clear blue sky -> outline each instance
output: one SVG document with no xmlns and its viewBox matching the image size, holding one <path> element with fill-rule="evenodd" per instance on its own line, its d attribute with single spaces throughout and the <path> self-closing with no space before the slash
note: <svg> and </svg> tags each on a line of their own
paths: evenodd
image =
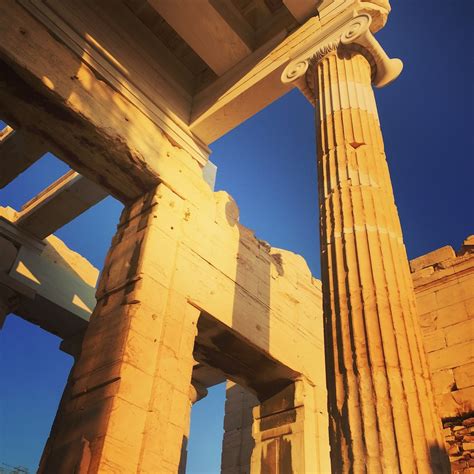
<svg viewBox="0 0 474 474">
<path fill-rule="evenodd" d="M 474 198 L 473 85 L 472 31 L 473 3 L 469 0 L 405 0 L 392 2 L 394 9 L 388 24 L 378 37 L 388 54 L 402 58 L 405 64 L 404 72 L 395 83 L 376 93 L 393 184 L 409 256 L 412 258 L 449 243 L 458 249 L 466 235 L 474 233 Z M 241 221 L 274 246 L 288 249 L 301 254 L 306 258 L 315 276 L 320 276 L 315 148 L 313 109 L 298 92 L 294 91 L 212 145 L 212 159 L 218 166 L 217 188 L 226 190 L 234 196 L 241 209 Z M 23 465 L 34 471 L 52 422 L 71 362 L 70 358 L 58 350 L 59 339 L 15 317 L 8 317 L 0 338 L 0 464 Z M 219 472 L 224 394 L 223 386 L 211 390 L 209 396 L 197 404 L 193 412 L 188 472 L 212 474 Z M 58 232 L 58 236 L 101 269 L 121 208 L 120 204 L 109 198 Z M 17 208 L 67 170 L 67 166 L 47 156 L 0 193 L 0 204 Z"/>
</svg>

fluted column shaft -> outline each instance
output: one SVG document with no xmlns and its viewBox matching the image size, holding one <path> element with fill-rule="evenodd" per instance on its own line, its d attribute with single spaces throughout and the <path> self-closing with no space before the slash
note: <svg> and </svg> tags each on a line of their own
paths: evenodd
<svg viewBox="0 0 474 474">
<path fill-rule="evenodd" d="M 318 161 L 321 242 L 329 401 L 332 472 L 407 473 L 444 472 L 444 459 L 439 422 L 436 417 L 426 359 L 416 318 L 415 299 L 401 229 L 390 180 L 371 82 L 373 69 L 361 50 L 339 47 L 311 65 L 307 79 L 312 82 L 317 107 Z"/>
</svg>

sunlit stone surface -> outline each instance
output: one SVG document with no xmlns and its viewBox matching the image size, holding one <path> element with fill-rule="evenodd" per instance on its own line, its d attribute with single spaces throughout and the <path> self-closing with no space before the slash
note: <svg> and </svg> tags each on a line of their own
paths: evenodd
<svg viewBox="0 0 474 474">
<path fill-rule="evenodd" d="M 0 186 L 5 187 L 49 150 L 73 169 L 19 209 L 0 208 L 0 325 L 11 311 L 63 339 L 61 348 L 75 359 L 41 462 L 39 473 L 185 473 L 191 409 L 212 386 L 228 380 L 221 468 L 224 474 L 383 473 L 448 473 L 446 447 L 455 472 L 470 472 L 473 432 L 473 238 L 469 236 L 458 253 L 448 246 L 408 262 L 390 181 L 373 89 L 393 82 L 403 70 L 401 60 L 389 58 L 373 35 L 388 21 L 390 6 L 387 0 L 278 0 L 268 1 L 126 0 L 114 2 L 6 0 L 0 3 L 0 117 L 9 125 L 0 132 Z M 208 145 L 270 104 L 296 86 L 316 108 L 323 284 L 312 276 L 302 256 L 272 247 L 239 222 L 239 207 L 227 193 L 212 191 L 216 169 L 209 160 Z M 97 284 L 99 271 L 54 236 L 54 232 L 110 194 L 123 203 L 124 209 Z"/>
</svg>

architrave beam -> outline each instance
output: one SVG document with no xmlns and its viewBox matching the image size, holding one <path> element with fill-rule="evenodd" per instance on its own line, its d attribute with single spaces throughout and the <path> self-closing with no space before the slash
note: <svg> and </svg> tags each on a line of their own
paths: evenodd
<svg viewBox="0 0 474 474">
<path fill-rule="evenodd" d="M 61 39 L 14 0 L 0 1 L 0 109 L 7 122 L 15 127 L 26 128 L 48 142 L 52 152 L 81 174 L 98 183 L 122 202 L 127 202 L 141 195 L 161 182 L 167 183 L 179 193 L 185 182 L 183 170 L 187 168 L 198 174 L 196 164 L 203 161 L 199 156 L 184 152 L 174 139 L 158 125 L 147 109 L 134 101 L 120 87 L 116 88 L 80 57 Z"/>
<path fill-rule="evenodd" d="M 46 144 L 32 134 L 20 129 L 13 130 L 10 126 L 0 137 L 0 189 L 6 186 L 47 152 Z"/>
<path fill-rule="evenodd" d="M 162 111 L 159 121 L 144 102 L 138 102 L 119 84 L 114 83 L 120 72 L 101 68 L 86 54 L 80 56 L 68 39 L 52 26 L 47 26 L 13 0 L 0 1 L 0 31 L 2 38 L 0 45 L 0 109 L 9 114 L 7 121 L 15 126 L 15 120 L 51 143 L 51 151 L 60 157 L 79 173 L 100 184 L 117 198 L 125 202 L 140 195 L 162 181 L 179 193 L 183 192 L 181 166 L 192 167 L 189 162 L 206 163 L 197 155 L 177 141 L 178 137 L 168 134 L 171 129 L 159 124 L 174 122 Z M 312 17 L 289 36 L 285 31 L 246 57 L 211 84 L 195 95 L 188 125 L 181 129 L 187 137 L 204 146 L 211 143 L 292 89 L 296 84 L 282 84 L 281 74 L 288 63 L 303 51 L 318 44 L 341 23 L 357 13 L 358 5 L 352 0 L 335 0 L 339 14 L 333 19 L 333 9 L 327 16 Z M 219 0 L 208 0 L 209 7 L 216 10 Z M 26 5 L 30 0 L 20 0 Z M 184 149 L 189 155 L 179 152 Z"/>
<path fill-rule="evenodd" d="M 20 229 L 11 222 L 12 210 L 0 207 L 0 240 L 11 242 L 18 250 L 12 265 L 10 257 L 6 265 L 0 265 L 0 285 L 18 295 L 19 301 L 15 308 L 15 314 L 63 338 L 67 338 L 84 330 L 95 304 L 95 286 L 99 272 L 85 259 L 69 249 L 63 242 L 53 236 L 43 241 L 34 238 Z M 0 259 L 4 259 L 6 255 L 0 254 Z"/>
<path fill-rule="evenodd" d="M 293 85 L 283 84 L 280 77 L 287 64 L 299 51 L 312 44 L 321 33 L 320 21 L 316 16 L 308 20 L 304 25 L 288 36 L 284 33 L 276 37 L 257 50 L 236 67 L 229 71 L 195 96 L 191 115 L 190 130 L 205 143 L 211 143 L 258 112 L 293 88 Z"/>
<path fill-rule="evenodd" d="M 56 181 L 34 198 L 24 205 L 15 223 L 20 228 L 41 240 L 47 237 L 108 196 L 107 192 L 97 184 L 71 170 Z"/>
<path fill-rule="evenodd" d="M 375 20 L 374 32 L 379 28 L 389 12 L 371 2 L 358 2 L 354 0 L 334 0 L 320 3 L 319 6 L 325 6 L 324 11 L 317 16 L 312 16 L 299 28 L 287 36 L 285 32 L 271 40 L 213 83 L 199 92 L 194 98 L 190 124 L 191 131 L 206 144 L 210 144 L 285 94 L 294 87 L 297 83 L 283 84 L 281 77 L 286 66 L 308 49 L 315 48 L 321 45 L 345 23 L 362 12 L 369 11 Z"/>
</svg>

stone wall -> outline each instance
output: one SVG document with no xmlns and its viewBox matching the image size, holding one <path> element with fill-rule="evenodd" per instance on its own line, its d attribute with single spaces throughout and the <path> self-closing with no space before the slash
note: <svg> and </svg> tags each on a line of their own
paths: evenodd
<svg viewBox="0 0 474 474">
<path fill-rule="evenodd" d="M 39 472 L 73 472 L 75 466 L 84 464 L 89 471 L 180 472 L 189 432 L 190 385 L 195 361 L 221 371 L 224 375 L 254 392 L 265 402 L 294 381 L 304 381 L 304 390 L 295 391 L 292 402 L 297 415 L 291 436 L 284 438 L 285 462 L 308 467 L 297 472 L 328 472 L 329 461 L 321 293 L 321 283 L 313 278 L 304 259 L 296 254 L 272 247 L 239 223 L 238 207 L 230 196 L 224 192 L 213 193 L 197 174 L 194 182 L 190 176 L 187 190 L 192 199 L 187 199 L 162 183 L 153 191 L 125 207 L 102 272 L 96 295 L 98 301 L 87 328 L 80 356 L 75 364 L 43 456 Z"/>
<path fill-rule="evenodd" d="M 446 444 L 451 460 L 453 473 L 474 472 L 474 308 L 474 236 L 470 236 L 465 241 L 459 252 L 455 252 L 452 247 L 446 246 L 415 259 L 410 263 L 417 301 L 419 318 L 431 372 L 435 399 L 440 418 L 442 419 Z"/>
<path fill-rule="evenodd" d="M 452 470 L 453 474 L 472 474 L 474 471 L 474 417 L 467 415 L 443 421 L 443 433 L 445 437 L 447 447 L 451 462 Z"/>
</svg>

